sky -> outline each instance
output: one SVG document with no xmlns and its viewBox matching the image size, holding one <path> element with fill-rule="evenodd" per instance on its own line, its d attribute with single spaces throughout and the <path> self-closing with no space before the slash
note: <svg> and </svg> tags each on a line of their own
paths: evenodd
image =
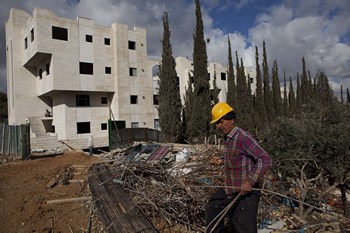
<svg viewBox="0 0 350 233">
<path fill-rule="evenodd" d="M 339 95 L 342 84 L 344 94 L 350 86 L 350 14 L 350 1 L 346 0 L 201 0 L 205 39 L 209 39 L 207 45 L 208 62 L 219 62 L 226 67 L 228 63 L 228 37 L 230 41 L 233 55 L 237 51 L 239 58 L 242 58 L 245 66 L 255 68 L 255 47 L 258 47 L 260 65 L 262 60 L 262 44 L 265 39 L 269 69 L 270 73 L 274 59 L 278 61 L 279 77 L 283 87 L 284 72 L 287 78 L 296 80 L 297 74 L 302 72 L 302 57 L 305 57 L 306 67 L 310 72 L 312 77 L 321 71 L 325 72 L 329 79 L 334 92 Z M 163 34 L 162 17 L 164 12 L 168 12 L 172 48 L 174 57 L 182 56 L 192 60 L 193 46 L 193 35 L 196 23 L 195 14 L 195 0 L 190 0 L 0 0 L 0 92 L 6 92 L 6 58 L 5 23 L 8 19 L 10 8 L 22 9 L 31 15 L 35 7 L 51 10 L 58 16 L 75 20 L 79 16 L 92 19 L 95 24 L 108 27 L 114 22 L 128 25 L 134 27 L 145 28 L 147 32 L 147 43 L 148 55 L 152 57 L 160 57 L 162 49 L 161 40 Z"/>
</svg>

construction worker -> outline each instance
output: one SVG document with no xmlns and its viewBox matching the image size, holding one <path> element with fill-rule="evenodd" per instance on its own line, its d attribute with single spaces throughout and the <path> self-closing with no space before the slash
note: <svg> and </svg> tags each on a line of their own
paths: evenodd
<svg viewBox="0 0 350 233">
<path fill-rule="evenodd" d="M 217 217 L 229 208 L 226 217 L 230 219 L 232 226 L 231 232 L 238 233 L 257 233 L 257 220 L 258 206 L 261 194 L 259 188 L 261 188 L 261 183 L 262 179 L 271 166 L 272 161 L 269 155 L 265 151 L 251 135 L 235 124 L 236 116 L 235 112 L 231 106 L 224 102 L 220 102 L 213 106 L 211 113 L 212 119 L 211 124 L 215 123 L 217 129 L 221 131 L 225 137 L 225 149 L 223 158 L 225 181 L 225 187 L 218 190 L 210 199 L 206 207 L 206 216 L 207 229 L 212 228 L 209 232 L 224 232 L 224 220 L 219 223 L 213 223 L 218 219 Z M 215 226 L 215 230 L 211 227 Z"/>
</svg>

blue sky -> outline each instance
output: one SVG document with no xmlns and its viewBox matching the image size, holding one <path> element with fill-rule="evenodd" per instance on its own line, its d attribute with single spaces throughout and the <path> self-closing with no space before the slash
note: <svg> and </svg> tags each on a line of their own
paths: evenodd
<svg viewBox="0 0 350 233">
<path fill-rule="evenodd" d="M 227 65 L 227 38 L 230 37 L 233 53 L 237 50 L 239 56 L 243 58 L 245 66 L 255 67 L 255 46 L 257 46 L 261 57 L 263 39 L 266 42 L 270 73 L 273 60 L 278 60 L 281 83 L 283 79 L 283 72 L 285 69 L 287 76 L 295 79 L 298 72 L 302 71 L 301 57 L 305 57 L 307 69 L 311 72 L 313 78 L 318 71 L 324 71 L 330 79 L 333 89 L 336 93 L 340 91 L 340 85 L 343 85 L 343 89 L 350 88 L 350 13 L 350 1 L 344 0 L 201 0 L 205 37 L 210 39 L 207 49 L 209 61 Z M 193 43 L 193 34 L 195 26 L 195 11 L 194 0 L 72 0 L 2 0 L 0 6 L 0 76 L 0 91 L 6 92 L 5 31 L 4 27 L 11 8 L 18 8 L 31 14 L 35 7 L 45 8 L 52 11 L 57 15 L 75 20 L 77 16 L 89 17 L 96 24 L 109 27 L 114 22 L 120 23 L 147 29 L 147 38 L 148 56 L 161 56 L 162 21 L 163 12 L 167 11 L 169 15 L 172 48 L 174 56 L 183 56 L 192 59 Z"/>
</svg>

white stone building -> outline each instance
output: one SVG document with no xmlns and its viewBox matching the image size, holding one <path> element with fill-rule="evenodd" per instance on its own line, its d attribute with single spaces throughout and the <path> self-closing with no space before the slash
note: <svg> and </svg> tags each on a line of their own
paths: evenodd
<svg viewBox="0 0 350 233">
<path fill-rule="evenodd" d="M 93 135 L 95 148 L 108 146 L 108 136 L 107 123 L 109 119 L 117 121 L 126 127 L 138 127 L 159 129 L 158 113 L 156 107 L 158 80 L 155 70 L 160 61 L 156 59 L 150 59 L 147 55 L 146 29 L 130 28 L 126 25 L 114 23 L 109 27 L 95 25 L 92 19 L 79 17 L 75 20 L 59 17 L 49 10 L 35 8 L 32 15 L 17 9 L 11 9 L 6 27 L 7 84 L 9 124 L 20 124 L 31 123 L 31 142 L 41 142 L 42 147 L 52 147 L 48 141 L 68 140 L 81 148 L 86 148 L 89 136 Z M 212 80 L 215 68 L 217 76 L 217 84 L 221 91 L 219 96 L 221 100 L 225 101 L 227 88 L 226 67 L 219 64 L 209 64 L 208 71 Z M 180 56 L 176 61 L 176 68 L 180 81 L 180 92 L 183 99 L 188 80 L 188 73 L 193 69 L 190 61 Z"/>
</svg>

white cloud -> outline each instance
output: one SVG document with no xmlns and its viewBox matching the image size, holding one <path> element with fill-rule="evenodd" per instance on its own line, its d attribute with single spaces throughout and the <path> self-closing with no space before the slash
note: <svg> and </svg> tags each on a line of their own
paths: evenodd
<svg viewBox="0 0 350 233">
<path fill-rule="evenodd" d="M 255 27 L 250 30 L 250 38 L 253 44 L 257 44 L 259 50 L 259 54 L 262 55 L 262 40 L 266 40 L 268 58 L 270 66 L 272 65 L 272 60 L 277 59 L 280 73 L 280 79 L 282 79 L 283 69 L 295 79 L 297 72 L 302 72 L 302 65 L 301 58 L 305 56 L 306 64 L 306 68 L 310 71 L 312 76 L 315 76 L 318 71 L 324 71 L 329 78 L 334 89 L 339 88 L 339 83 L 342 79 L 344 83 L 349 84 L 350 72 L 350 47 L 348 43 L 344 43 L 340 41 L 340 36 L 349 31 L 350 27 L 349 23 L 338 25 L 341 21 L 348 22 L 350 17 L 343 14 L 343 10 L 334 11 L 337 7 L 333 5 L 328 7 L 334 12 L 322 10 L 322 14 L 316 14 L 321 11 L 315 1 L 295 1 L 296 9 L 291 9 L 284 5 L 272 7 L 269 13 L 257 17 L 257 23 Z"/>
</svg>

